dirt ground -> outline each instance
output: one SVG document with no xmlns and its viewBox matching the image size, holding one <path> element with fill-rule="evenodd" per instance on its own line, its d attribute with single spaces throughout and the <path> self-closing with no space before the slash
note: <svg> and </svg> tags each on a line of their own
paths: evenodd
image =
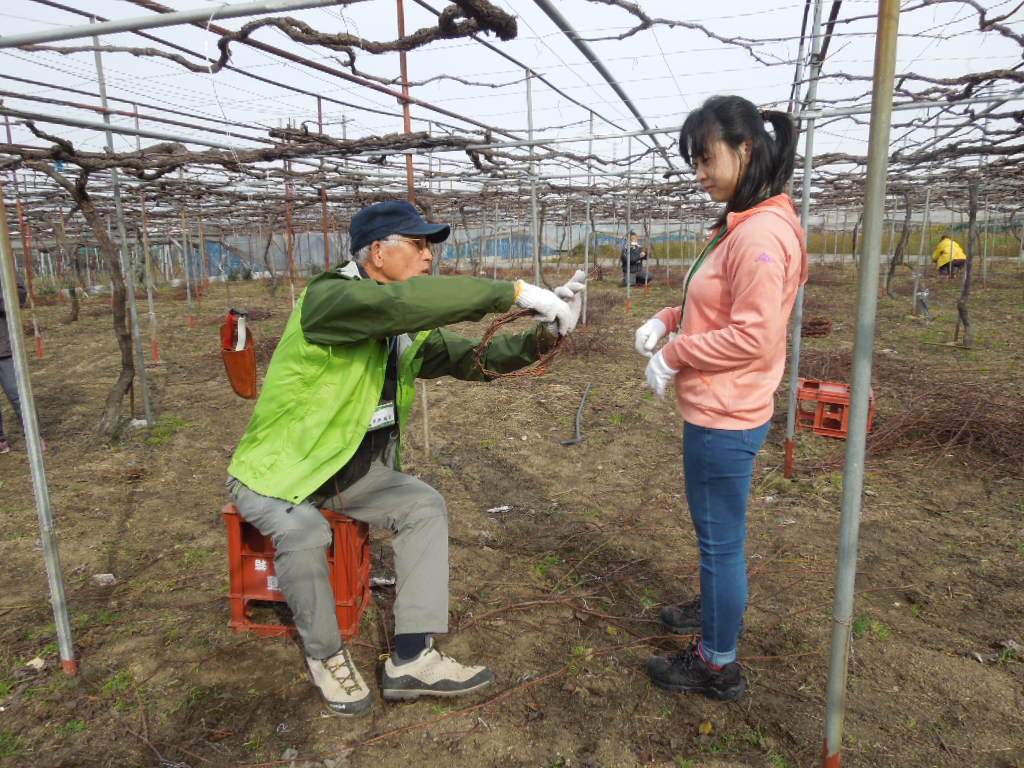
<svg viewBox="0 0 1024 768">
<path fill-rule="evenodd" d="M 487 691 L 465 699 L 390 704 L 378 698 L 370 715 L 353 721 L 329 717 L 306 677 L 301 652 L 292 640 L 230 631 L 223 486 L 226 466 L 252 409 L 226 383 L 218 351 L 218 326 L 227 306 L 263 310 L 254 330 L 266 345 L 281 332 L 290 308 L 287 285 L 272 298 L 261 284 L 214 285 L 189 330 L 185 306 L 167 291 L 160 299 L 161 363 L 148 366 L 158 426 L 128 430 L 111 446 L 94 433 L 117 361 L 106 297 L 90 299 L 79 322 L 65 325 L 66 304 L 38 308 L 47 356 L 30 360 L 42 426 L 50 448 L 45 457 L 81 674 L 70 678 L 60 669 L 25 447 L 16 426 L 14 452 L 0 457 L 0 764 L 35 768 L 121 766 L 545 766 L 551 768 L 813 766 L 820 763 L 845 442 L 800 432 L 795 481 L 783 479 L 784 408 L 757 463 L 749 515 L 750 604 L 740 650 L 751 684 L 748 696 L 732 705 L 660 691 L 643 674 L 647 658 L 688 641 L 665 634 L 657 620 L 658 607 L 697 589 L 697 550 L 682 491 L 680 418 L 644 388 L 644 361 L 632 351 L 633 329 L 656 309 L 679 300 L 677 288 L 637 289 L 627 315 L 623 288 L 607 281 L 592 285 L 593 322 L 546 376 L 481 384 L 442 380 L 429 382 L 429 453 L 419 399 L 406 442 L 406 470 L 435 485 L 448 500 L 451 520 L 451 631 L 438 645 L 458 659 L 491 665 L 497 680 Z M 977 430 L 971 419 L 1020 419 L 1024 274 L 1018 265 L 998 264 L 972 297 L 975 348 L 950 348 L 958 284 L 932 280 L 932 321 L 910 318 L 905 275 L 896 300 L 880 299 L 874 384 L 877 435 L 902 419 L 909 425 L 867 462 L 843 761 L 856 767 L 1024 766 L 1024 492 L 1020 445 L 1000 450 L 993 427 Z M 831 319 L 831 335 L 805 339 L 806 375 L 848 378 L 856 289 L 852 268 L 813 268 L 806 313 Z M 383 587 L 365 618 L 353 652 L 366 677 L 375 678 L 389 645 L 393 588 Z M 583 390 L 589 382 L 581 445 L 566 447 Z M 391 573 L 387 539 L 374 534 L 374 575 Z M 102 587 L 92 577 L 106 572 L 117 580 Z M 922 391 L 950 392 L 922 404 Z M 480 334 L 484 323 L 458 330 Z"/>
</svg>

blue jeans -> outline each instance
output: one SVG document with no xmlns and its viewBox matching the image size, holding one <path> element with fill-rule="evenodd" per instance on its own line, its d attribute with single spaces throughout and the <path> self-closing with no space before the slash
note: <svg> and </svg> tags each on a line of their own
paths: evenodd
<svg viewBox="0 0 1024 768">
<path fill-rule="evenodd" d="M 17 388 L 16 377 L 12 356 L 0 358 L 0 388 L 2 388 L 10 402 L 15 414 L 20 422 L 22 417 L 20 405 L 20 399 L 19 392 Z M 0 441 L 6 440 L 6 435 L 4 431 L 2 416 L 0 416 Z M 5 318 L 0 318 L 0 322 L 5 322 Z"/>
<path fill-rule="evenodd" d="M 721 666 L 735 661 L 738 635 L 748 596 L 745 556 L 746 514 L 755 458 L 764 443 L 771 422 L 750 430 L 730 430 L 701 427 L 687 422 L 684 427 L 684 462 L 686 495 L 700 548 L 702 621 L 701 647 L 706 661 Z"/>
</svg>

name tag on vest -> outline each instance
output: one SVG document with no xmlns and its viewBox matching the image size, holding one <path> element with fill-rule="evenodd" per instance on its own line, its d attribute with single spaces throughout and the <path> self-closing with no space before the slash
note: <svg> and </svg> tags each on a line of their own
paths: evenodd
<svg viewBox="0 0 1024 768">
<path fill-rule="evenodd" d="M 391 426 L 395 424 L 395 403 L 390 401 L 380 402 L 377 407 L 371 418 L 369 429 L 371 431 L 385 427 Z"/>
</svg>

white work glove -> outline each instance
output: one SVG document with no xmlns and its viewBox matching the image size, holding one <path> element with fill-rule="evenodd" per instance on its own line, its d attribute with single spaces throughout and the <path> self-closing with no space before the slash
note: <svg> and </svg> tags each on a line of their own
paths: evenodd
<svg viewBox="0 0 1024 768">
<path fill-rule="evenodd" d="M 553 292 L 528 283 L 522 280 L 517 280 L 515 284 L 515 296 L 514 303 L 522 308 L 533 311 L 538 320 L 543 323 L 555 325 L 557 334 L 564 337 L 574 326 L 570 306 Z"/>
<path fill-rule="evenodd" d="M 673 381 L 678 371 L 669 367 L 664 360 L 663 353 L 664 352 L 660 351 L 653 355 L 646 368 L 646 375 L 648 385 L 660 399 L 665 399 L 665 391 L 668 384 Z"/>
<path fill-rule="evenodd" d="M 653 351 L 662 338 L 666 335 L 667 331 L 666 325 L 656 317 L 652 317 L 637 329 L 635 336 L 635 348 L 638 353 L 649 358 L 653 356 Z"/>
<path fill-rule="evenodd" d="M 571 333 L 577 325 L 582 311 L 583 295 L 586 290 L 586 273 L 582 270 L 577 270 L 569 281 L 562 285 L 555 288 L 554 293 L 569 305 L 571 314 L 571 322 L 565 333 Z M 547 324 L 547 330 L 553 334 L 557 333 L 557 328 L 555 324 Z"/>
</svg>

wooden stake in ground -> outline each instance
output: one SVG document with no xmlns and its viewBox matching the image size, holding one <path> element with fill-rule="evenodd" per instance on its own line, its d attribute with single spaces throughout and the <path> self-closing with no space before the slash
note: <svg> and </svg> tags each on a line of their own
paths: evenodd
<svg viewBox="0 0 1024 768">
<path fill-rule="evenodd" d="M 23 250 L 23 265 L 25 269 L 28 305 L 29 313 L 32 325 L 37 354 L 40 359 L 44 357 L 42 338 L 39 331 L 35 308 L 35 299 L 33 265 L 32 231 L 25 218 L 23 205 L 15 180 L 16 204 Z"/>
</svg>

